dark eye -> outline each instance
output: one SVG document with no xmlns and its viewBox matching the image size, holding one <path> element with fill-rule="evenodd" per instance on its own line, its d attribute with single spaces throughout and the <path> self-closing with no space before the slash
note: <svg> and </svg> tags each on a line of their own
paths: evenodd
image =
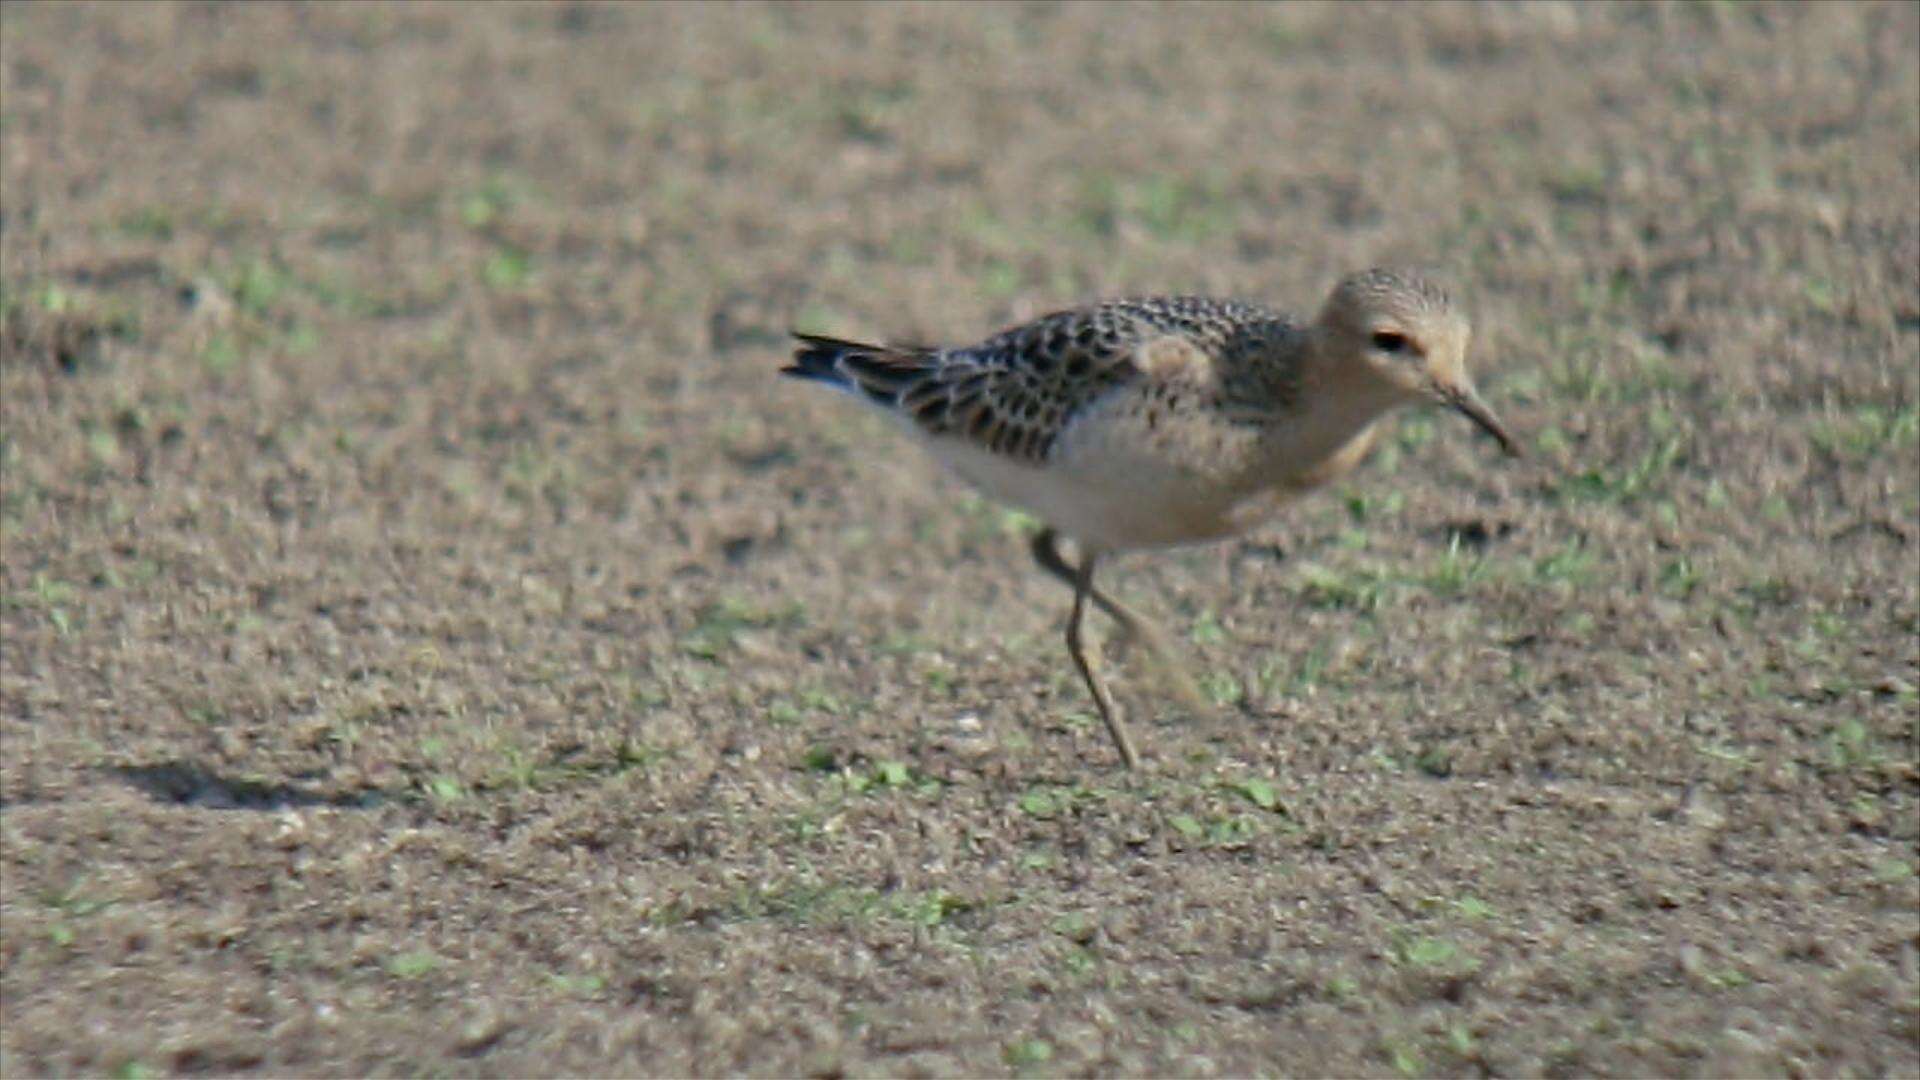
<svg viewBox="0 0 1920 1080">
<path fill-rule="evenodd" d="M 1379 350 L 1391 354 L 1396 354 L 1405 350 L 1408 346 L 1408 340 L 1404 334 L 1392 331 L 1378 331 L 1373 334 L 1371 339 L 1374 347 Z"/>
</svg>

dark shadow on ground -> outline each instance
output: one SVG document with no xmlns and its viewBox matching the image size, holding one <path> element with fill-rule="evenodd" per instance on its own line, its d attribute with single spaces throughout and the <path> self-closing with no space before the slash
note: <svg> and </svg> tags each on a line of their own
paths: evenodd
<svg viewBox="0 0 1920 1080">
<path fill-rule="evenodd" d="M 331 792 L 323 787 L 225 776 L 198 764 L 180 760 L 153 764 L 109 767 L 105 770 L 146 793 L 156 801 L 216 809 L 262 811 L 317 806 L 370 809 L 394 799 L 394 793 L 373 787 Z"/>
</svg>

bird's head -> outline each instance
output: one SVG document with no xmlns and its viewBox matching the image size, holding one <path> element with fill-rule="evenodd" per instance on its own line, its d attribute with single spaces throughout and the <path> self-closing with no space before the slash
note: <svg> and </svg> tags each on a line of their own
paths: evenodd
<svg viewBox="0 0 1920 1080">
<path fill-rule="evenodd" d="M 1471 331 L 1467 318 L 1437 285 L 1411 272 L 1374 269 L 1347 276 L 1336 286 L 1317 319 L 1315 329 L 1324 356 L 1335 359 L 1344 377 L 1357 377 L 1388 390 L 1402 400 L 1432 400 L 1462 413 L 1496 439 L 1509 454 L 1519 455 L 1519 446 L 1474 389 L 1464 364 Z"/>
</svg>

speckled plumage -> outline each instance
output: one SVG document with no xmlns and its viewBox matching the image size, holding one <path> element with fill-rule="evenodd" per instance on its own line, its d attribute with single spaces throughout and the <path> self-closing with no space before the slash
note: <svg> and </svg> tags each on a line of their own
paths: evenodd
<svg viewBox="0 0 1920 1080">
<path fill-rule="evenodd" d="M 1262 375 L 1285 377 L 1285 371 L 1262 370 L 1261 358 L 1274 354 L 1299 329 L 1291 318 L 1249 303 L 1200 297 L 1157 297 L 1108 301 L 1084 308 L 1056 312 L 1006 330 L 974 345 L 954 348 L 876 347 L 806 335 L 793 373 L 849 384 L 883 407 L 897 410 L 929 435 L 959 437 L 1019 461 L 1043 464 L 1077 411 L 1115 390 L 1139 395 L 1142 408 L 1171 409 L 1185 404 L 1180 373 L 1153 370 L 1139 351 L 1155 341 L 1174 341 L 1199 352 L 1215 370 L 1238 375 L 1224 392 L 1255 392 Z"/>
<path fill-rule="evenodd" d="M 1167 649 L 1150 625 L 1092 585 L 1093 563 L 1106 552 L 1211 540 L 1244 533 L 1270 518 L 1291 499 L 1350 470 L 1366 455 L 1379 418 L 1397 406 L 1426 398 L 1459 409 L 1512 450 L 1511 438 L 1473 391 L 1464 368 L 1469 326 L 1444 292 L 1417 274 L 1373 269 L 1342 280 L 1310 323 L 1240 301 L 1190 297 L 1117 300 L 1040 317 L 967 347 L 877 346 L 806 334 L 785 373 L 846 389 L 905 423 L 940 461 L 993 497 L 1020 506 L 1049 524 L 1034 540 L 1034 555 L 1042 567 L 1076 587 L 1068 646 L 1126 763 L 1136 760 L 1114 707 L 1080 640 L 1081 613 L 1089 599 L 1164 657 Z M 1056 530 L 1080 542 L 1082 561 L 1074 568 L 1058 553 Z"/>
</svg>

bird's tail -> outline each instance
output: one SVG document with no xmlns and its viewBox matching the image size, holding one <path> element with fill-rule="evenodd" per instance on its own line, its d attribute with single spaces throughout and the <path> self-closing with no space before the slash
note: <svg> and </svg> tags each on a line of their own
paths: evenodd
<svg viewBox="0 0 1920 1080">
<path fill-rule="evenodd" d="M 782 375 L 819 382 L 850 392 L 857 391 L 878 404 L 890 405 L 896 402 L 901 391 L 927 372 L 935 351 L 916 347 L 880 346 L 796 332 L 792 335 L 802 344 L 794 351 L 792 363 L 781 369 Z"/>
</svg>

